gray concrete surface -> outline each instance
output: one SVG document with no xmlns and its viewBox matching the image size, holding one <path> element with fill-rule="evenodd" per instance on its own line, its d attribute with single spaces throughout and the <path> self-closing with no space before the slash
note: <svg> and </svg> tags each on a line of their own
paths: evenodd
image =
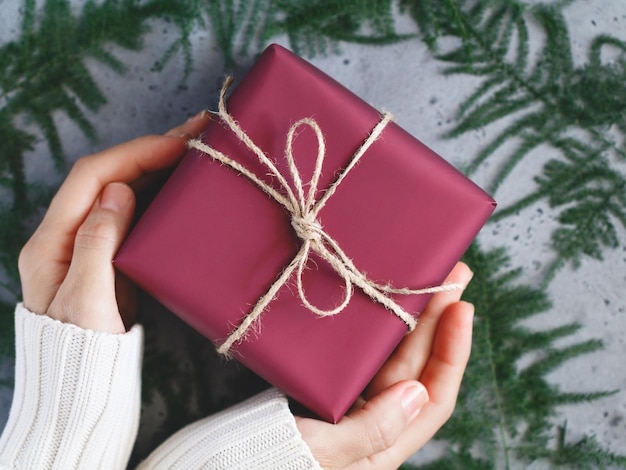
<svg viewBox="0 0 626 470">
<path fill-rule="evenodd" d="M 529 325 L 540 329 L 576 320 L 585 326 L 566 342 L 600 337 L 606 346 L 603 350 L 569 362 L 551 374 L 550 379 L 567 391 L 620 390 L 615 395 L 589 404 L 561 407 L 556 422 L 566 422 L 571 439 L 584 434 L 594 434 L 603 445 L 614 451 L 626 452 L 626 374 L 624 364 L 626 329 L 626 302 L 624 296 L 626 283 L 626 235 L 621 232 L 621 249 L 606 252 L 605 261 L 585 260 L 577 271 L 566 269 L 559 273 L 550 287 L 554 308 L 548 313 L 532 318 Z M 212 106 L 222 75 L 222 62 L 219 50 L 210 35 L 203 31 L 193 35 L 195 71 L 181 87 L 182 59 L 176 57 L 161 74 L 149 70 L 175 35 L 173 28 L 164 34 L 165 26 L 159 25 L 146 38 L 146 48 L 140 52 L 115 51 L 129 69 L 123 77 L 95 63 L 91 67 L 109 102 L 93 119 L 101 139 L 96 145 L 90 143 L 64 115 L 57 116 L 66 153 L 71 159 L 141 134 L 164 131 L 205 106 Z M 468 160 L 496 131 L 490 128 L 451 140 L 442 140 L 441 133 L 449 128 L 458 105 L 477 83 L 477 79 L 459 76 L 445 77 L 441 74 L 442 64 L 435 61 L 418 40 L 380 48 L 355 45 L 342 45 L 342 55 L 313 59 L 314 63 L 375 106 L 393 111 L 401 125 L 453 163 L 459 165 Z M 552 257 L 546 245 L 555 217 L 544 205 L 542 213 L 531 210 L 486 228 L 479 237 L 485 247 L 506 246 L 512 257 L 512 266 L 523 266 L 529 283 L 536 278 Z M 626 40 L 626 9 L 623 2 L 578 1 L 566 10 L 577 62 L 581 64 L 586 56 L 589 39 L 603 30 Z M 513 185 L 511 181 L 495 195 L 502 206 L 513 199 L 520 189 L 532 184 L 532 177 L 550 155 L 548 153 L 529 160 L 518 172 Z M 45 143 L 41 140 L 28 158 L 27 169 L 29 179 L 50 182 L 50 175 L 54 173 Z M 17 2 L 0 0 L 0 41 L 11 36 L 18 13 Z M 417 454 L 413 460 L 420 463 L 438 454 L 442 447 L 435 443 Z M 6 418 L 8 399 L 4 391 L 0 396 L 0 426 Z M 479 183 L 484 182 L 492 168 L 486 167 L 474 179 Z M 0 370 L 0 375 L 10 375 L 10 367 L 5 364 Z M 284 37 L 277 41 L 287 45 Z"/>
</svg>

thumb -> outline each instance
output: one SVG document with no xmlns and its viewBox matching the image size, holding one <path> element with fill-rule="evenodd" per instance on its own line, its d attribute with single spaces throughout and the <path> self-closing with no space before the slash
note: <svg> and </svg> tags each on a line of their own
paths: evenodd
<svg viewBox="0 0 626 470">
<path fill-rule="evenodd" d="M 78 230 L 74 241 L 73 254 L 67 274 L 49 308 L 47 314 L 52 317 L 64 322 L 72 323 L 86 329 L 116 333 L 123 333 L 125 328 L 117 306 L 115 294 L 115 273 L 112 260 L 129 228 L 135 205 L 134 193 L 129 186 L 123 183 L 110 183 L 105 188 Z"/>
<path fill-rule="evenodd" d="M 425 388 L 419 381 L 406 380 L 397 383 L 379 393 L 368 401 L 360 408 L 348 414 L 335 426 L 318 421 L 298 419 L 298 427 L 305 441 L 322 467 L 330 469 L 352 466 L 360 467 L 359 463 L 368 460 L 375 455 L 392 449 L 402 433 L 428 400 L 428 395 Z"/>
</svg>

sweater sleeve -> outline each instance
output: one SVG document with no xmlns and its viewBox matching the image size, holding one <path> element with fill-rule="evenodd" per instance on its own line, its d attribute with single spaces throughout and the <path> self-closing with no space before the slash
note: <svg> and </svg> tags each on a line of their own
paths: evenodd
<svg viewBox="0 0 626 470">
<path fill-rule="evenodd" d="M 294 417 L 289 409 L 286 397 L 276 389 L 270 389 L 231 408 L 191 424 L 177 432 L 157 448 L 146 460 L 141 463 L 137 470 L 155 470 L 159 469 L 186 470 L 213 468 L 272 470 L 290 470 L 321 469 L 299 432 Z"/>
<path fill-rule="evenodd" d="M 137 434 L 139 416 L 143 331 L 140 325 L 121 335 L 84 330 L 76 326 L 59 322 L 44 315 L 36 315 L 18 303 L 15 314 L 16 346 L 16 362 L 14 396 L 7 424 L 0 438 L 0 469 L 60 468 L 118 469 L 125 468 Z"/>
</svg>

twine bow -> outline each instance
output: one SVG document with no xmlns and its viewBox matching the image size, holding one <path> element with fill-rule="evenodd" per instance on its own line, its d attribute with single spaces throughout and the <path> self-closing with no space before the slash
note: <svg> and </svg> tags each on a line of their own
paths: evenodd
<svg viewBox="0 0 626 470">
<path fill-rule="evenodd" d="M 336 179 L 316 201 L 318 185 L 326 152 L 324 136 L 317 122 L 310 118 L 301 119 L 292 125 L 287 135 L 285 154 L 295 191 L 276 167 L 273 161 L 255 144 L 227 111 L 225 101 L 225 95 L 233 80 L 228 76 L 220 92 L 218 116 L 225 122 L 238 139 L 252 151 L 280 184 L 285 194 L 281 193 L 260 179 L 246 168 L 226 155 L 198 140 L 190 140 L 187 145 L 230 167 L 248 178 L 287 210 L 291 217 L 291 225 L 302 243 L 298 252 L 265 294 L 260 298 L 250 313 L 245 316 L 239 326 L 235 328 L 218 348 L 219 353 L 227 355 L 234 344 L 242 339 L 295 270 L 299 298 L 310 311 L 322 317 L 334 315 L 342 311 L 349 303 L 353 294 L 353 285 L 357 287 L 375 301 L 380 303 L 404 322 L 411 332 L 416 326 L 416 319 L 390 298 L 388 294 L 415 295 L 427 294 L 460 289 L 463 285 L 454 283 L 421 289 L 395 288 L 389 285 L 381 285 L 367 278 L 353 263 L 337 243 L 324 229 L 318 219 L 320 211 L 350 171 L 393 119 L 391 113 L 385 113 Z M 330 264 L 345 283 L 345 293 L 343 300 L 334 308 L 322 309 L 312 304 L 307 297 L 303 284 L 302 275 L 312 251 Z M 293 156 L 293 142 L 298 130 L 307 125 L 315 134 L 318 146 L 315 168 L 306 192 Z"/>
</svg>

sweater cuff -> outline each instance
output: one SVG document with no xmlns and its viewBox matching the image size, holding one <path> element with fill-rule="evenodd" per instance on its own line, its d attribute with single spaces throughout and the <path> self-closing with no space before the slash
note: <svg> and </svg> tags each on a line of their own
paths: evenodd
<svg viewBox="0 0 626 470">
<path fill-rule="evenodd" d="M 286 397 L 276 389 L 270 389 L 231 408 L 191 424 L 174 434 L 141 463 L 137 470 L 144 470 L 160 468 L 187 470 L 205 468 L 251 469 L 281 469 L 290 470 L 321 469 L 299 432 L 294 417 L 290 411 Z"/>
<path fill-rule="evenodd" d="M 19 303 L 15 311 L 16 361 L 14 396 L 8 421 L 0 440 L 0 464 L 13 468 L 125 468 L 136 437 L 139 418 L 143 329 L 137 325 L 128 332 L 120 335 L 86 330 L 29 311 Z"/>
</svg>

